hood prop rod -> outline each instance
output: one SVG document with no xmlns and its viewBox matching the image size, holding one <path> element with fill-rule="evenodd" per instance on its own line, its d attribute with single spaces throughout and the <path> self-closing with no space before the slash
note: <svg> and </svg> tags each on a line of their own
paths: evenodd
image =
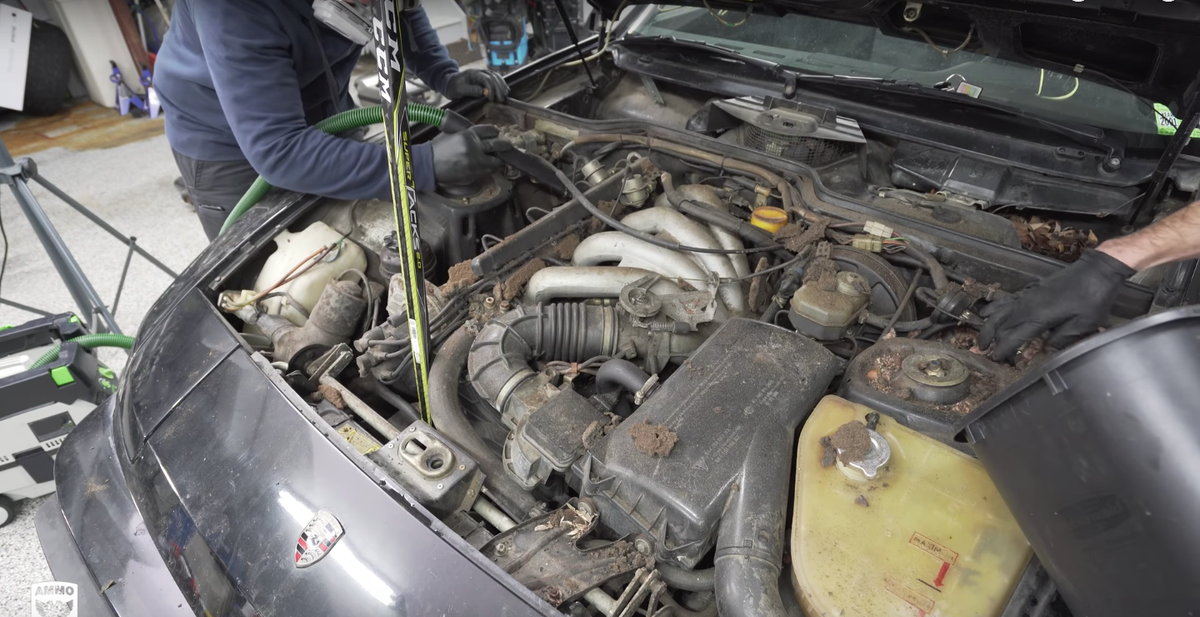
<svg viewBox="0 0 1200 617">
<path fill-rule="evenodd" d="M 597 83 L 589 67 L 586 56 L 580 45 L 578 36 L 573 22 L 570 18 L 562 0 L 554 0 L 555 7 L 566 28 L 569 37 L 583 67 L 588 76 L 593 89 L 598 89 Z"/>
<path fill-rule="evenodd" d="M 1196 80 L 1191 83 L 1185 92 L 1186 105 L 1183 110 L 1175 133 L 1164 150 L 1152 175 L 1150 185 L 1128 219 L 1126 226 L 1131 230 L 1137 224 L 1144 211 L 1156 202 L 1163 189 L 1171 169 L 1187 144 L 1200 119 L 1200 74 Z M 1155 207 L 1149 211 L 1153 214 Z"/>
</svg>

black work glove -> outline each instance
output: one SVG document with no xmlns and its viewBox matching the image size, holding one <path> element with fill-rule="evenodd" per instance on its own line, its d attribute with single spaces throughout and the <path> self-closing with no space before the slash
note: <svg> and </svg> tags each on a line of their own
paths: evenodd
<svg viewBox="0 0 1200 617">
<path fill-rule="evenodd" d="M 978 345 L 982 350 L 995 343 L 991 356 L 997 360 L 1008 360 L 1023 345 L 1047 331 L 1053 331 L 1045 343 L 1052 348 L 1061 348 L 1095 331 L 1104 323 L 1124 281 L 1136 271 L 1106 253 L 1089 249 L 1075 263 L 1020 292 L 992 303 L 979 312 L 987 320 L 978 337 Z"/>
<path fill-rule="evenodd" d="M 501 167 L 503 163 L 492 154 L 514 150 L 511 143 L 498 137 L 500 131 L 493 125 L 478 125 L 458 133 L 444 133 L 434 138 L 431 143 L 435 182 L 440 185 L 461 185 L 468 184 Z"/>
<path fill-rule="evenodd" d="M 474 98 L 485 97 L 494 102 L 502 102 L 506 100 L 509 88 L 502 76 L 491 71 L 478 69 L 469 69 L 458 72 L 449 79 L 442 94 L 448 98 L 454 100 L 465 98 Z"/>
</svg>

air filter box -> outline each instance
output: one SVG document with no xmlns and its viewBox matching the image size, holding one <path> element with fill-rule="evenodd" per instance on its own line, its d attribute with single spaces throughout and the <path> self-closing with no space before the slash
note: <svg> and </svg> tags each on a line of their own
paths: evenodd
<svg viewBox="0 0 1200 617">
<path fill-rule="evenodd" d="M 691 569 L 714 545 L 717 528 L 733 492 L 746 485 L 743 477 L 785 464 L 790 460 L 796 427 L 812 410 L 840 368 L 841 361 L 818 343 L 794 332 L 752 320 L 731 319 L 683 364 L 647 402 L 575 463 L 574 473 L 581 495 L 592 499 L 599 508 L 602 524 L 622 535 L 642 534 L 655 542 L 657 558 Z M 666 447 L 671 438 L 650 443 L 633 438 L 646 423 L 656 428 L 660 436 L 674 435 L 674 447 Z"/>
</svg>

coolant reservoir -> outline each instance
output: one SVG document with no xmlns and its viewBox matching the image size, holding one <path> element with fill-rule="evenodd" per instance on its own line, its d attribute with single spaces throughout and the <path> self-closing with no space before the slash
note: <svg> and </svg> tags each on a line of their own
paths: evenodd
<svg viewBox="0 0 1200 617">
<path fill-rule="evenodd" d="M 331 244 L 338 245 L 316 265 L 292 281 L 275 289 L 285 293 L 267 299 L 262 302 L 268 313 L 282 315 L 296 325 L 303 325 L 327 284 L 347 269 L 366 270 L 367 262 L 362 248 L 325 223 L 317 221 L 299 233 L 281 232 L 275 239 L 278 248 L 267 260 L 257 279 L 254 290 L 260 292 L 272 286 L 322 248 Z"/>
<path fill-rule="evenodd" d="M 826 396 L 810 416 L 801 433 L 797 465 L 794 515 L 791 541 L 792 569 L 797 596 L 808 617 L 995 617 L 1002 612 L 1031 557 L 1031 549 L 982 466 L 973 458 L 880 415 L 875 431 L 865 429 L 870 409 L 834 396 Z M 850 421 L 860 423 L 837 432 Z"/>
</svg>

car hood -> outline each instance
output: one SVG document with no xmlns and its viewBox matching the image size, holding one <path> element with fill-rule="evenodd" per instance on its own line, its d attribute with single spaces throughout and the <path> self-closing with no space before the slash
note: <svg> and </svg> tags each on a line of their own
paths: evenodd
<svg viewBox="0 0 1200 617">
<path fill-rule="evenodd" d="M 671 4 L 708 7 L 712 10 L 750 11 L 760 14 L 798 12 L 849 21 L 873 23 L 886 33 L 901 37 L 920 38 L 917 28 L 937 42 L 956 45 L 970 34 L 978 40 L 984 54 L 1112 85 L 1113 81 L 1141 96 L 1166 104 L 1177 104 L 1197 74 L 1195 59 L 1200 53 L 1200 2 L 1151 0 L 1041 0 L 1001 2 L 990 0 L 952 0 L 933 3 L 908 2 L 901 0 L 757 0 L 752 3 L 723 0 L 677 0 Z M 589 0 L 603 15 L 611 17 L 624 5 L 649 4 L 644 0 Z"/>
</svg>

